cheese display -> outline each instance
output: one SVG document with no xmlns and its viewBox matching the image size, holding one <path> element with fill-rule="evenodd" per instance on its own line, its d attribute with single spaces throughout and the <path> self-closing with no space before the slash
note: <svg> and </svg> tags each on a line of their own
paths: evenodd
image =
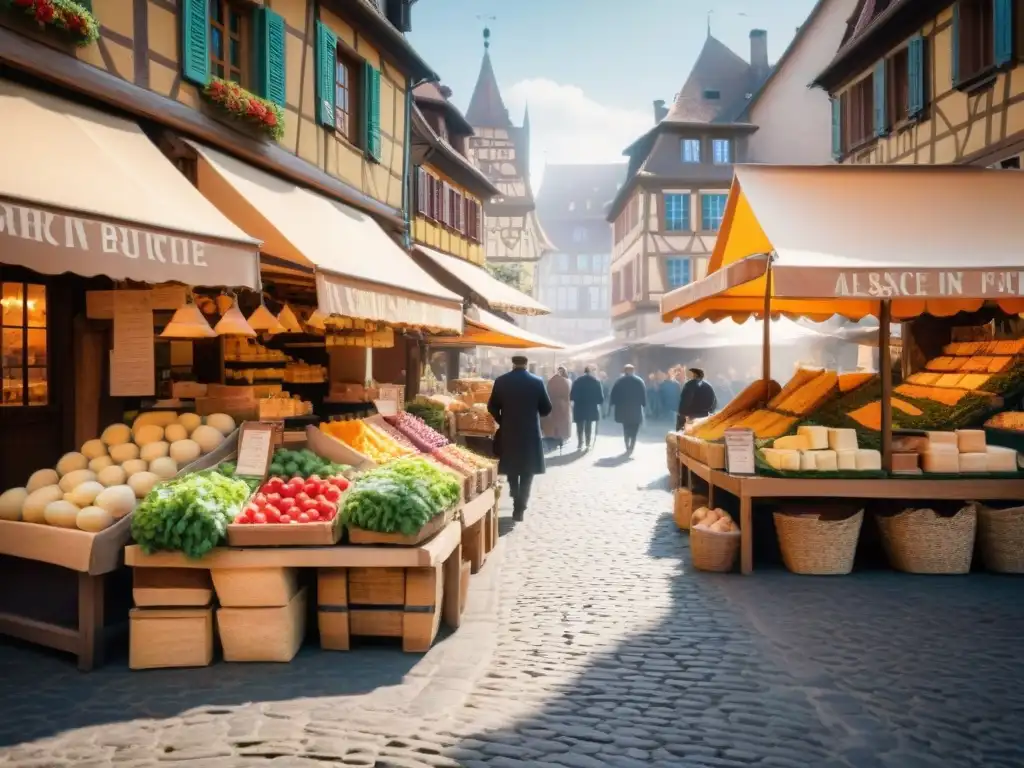
<svg viewBox="0 0 1024 768">
<path fill-rule="evenodd" d="M 856 450 L 858 446 L 856 431 L 852 429 L 837 428 L 839 429 L 829 429 L 828 438 L 829 448 L 834 451 L 845 450 Z"/>
<path fill-rule="evenodd" d="M 849 429 L 832 429 L 816 426 L 801 426 L 797 434 L 776 439 L 771 448 L 765 448 L 761 452 L 767 465 L 777 471 L 814 473 L 829 472 L 860 472 L 881 470 L 881 454 L 875 450 L 858 448 L 856 431 Z"/>
<path fill-rule="evenodd" d="M 986 446 L 986 437 L 983 430 L 956 430 L 956 436 L 958 449 L 962 454 L 979 453 L 984 453 Z"/>
<path fill-rule="evenodd" d="M 797 431 L 797 435 L 807 438 L 810 450 L 820 450 L 828 448 L 828 428 L 821 426 L 808 425 L 799 427 Z"/>
<path fill-rule="evenodd" d="M 857 454 L 857 450 L 844 450 L 836 452 L 838 470 L 843 471 L 856 471 L 857 467 L 856 460 Z"/>
<path fill-rule="evenodd" d="M 777 449 L 791 449 L 804 451 L 808 451 L 812 449 L 811 441 L 805 434 L 796 435 L 781 437 L 774 441 L 773 447 Z"/>
<path fill-rule="evenodd" d="M 922 456 L 922 469 L 927 473 L 942 473 L 955 474 L 959 472 L 959 466 L 958 453 L 954 451 L 940 451 L 928 450 Z"/>
<path fill-rule="evenodd" d="M 856 460 L 856 471 L 879 471 L 882 469 L 881 460 L 881 452 L 870 449 L 859 449 L 855 452 Z"/>
<path fill-rule="evenodd" d="M 961 473 L 984 473 L 988 471 L 987 466 L 987 453 L 969 452 L 971 453 L 958 453 L 958 471 Z"/>
<path fill-rule="evenodd" d="M 1016 451 L 1008 447 L 990 445 L 986 447 L 986 472 L 1015 472 L 1018 468 L 1018 459 Z"/>
<path fill-rule="evenodd" d="M 823 472 L 833 472 L 838 471 L 838 453 L 834 450 L 828 449 L 815 452 L 816 471 Z"/>
</svg>

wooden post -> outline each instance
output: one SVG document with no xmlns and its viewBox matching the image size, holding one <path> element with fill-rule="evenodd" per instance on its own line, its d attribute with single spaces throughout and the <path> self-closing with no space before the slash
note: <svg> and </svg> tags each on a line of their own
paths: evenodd
<svg viewBox="0 0 1024 768">
<path fill-rule="evenodd" d="M 887 471 L 891 469 L 892 425 L 892 373 L 890 339 L 891 309 L 891 300 L 883 299 L 880 306 L 879 317 L 879 364 L 881 379 L 881 424 L 882 446 L 882 467 Z"/>
<path fill-rule="evenodd" d="M 763 366 L 762 377 L 765 382 L 769 381 L 771 377 L 770 331 L 771 313 L 772 279 L 771 264 L 769 263 L 765 273 L 766 284 L 763 309 L 763 343 L 762 358 Z"/>
</svg>

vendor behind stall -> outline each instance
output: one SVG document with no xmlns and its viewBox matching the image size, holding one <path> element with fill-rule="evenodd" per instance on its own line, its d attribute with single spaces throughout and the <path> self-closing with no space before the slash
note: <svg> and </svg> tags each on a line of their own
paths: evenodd
<svg viewBox="0 0 1024 768">
<path fill-rule="evenodd" d="M 717 408 L 717 400 L 715 392 L 711 385 L 705 381 L 705 375 L 703 369 L 691 367 L 688 372 L 689 379 L 683 387 L 680 397 L 678 410 L 676 428 L 682 429 L 688 419 L 703 418 L 714 412 Z"/>
</svg>

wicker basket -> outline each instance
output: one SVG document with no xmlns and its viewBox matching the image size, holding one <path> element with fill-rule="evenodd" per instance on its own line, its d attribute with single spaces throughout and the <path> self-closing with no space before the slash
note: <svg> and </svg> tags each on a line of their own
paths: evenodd
<svg viewBox="0 0 1024 768">
<path fill-rule="evenodd" d="M 977 535 L 980 553 L 985 567 L 993 572 L 1019 574 L 1024 573 L 1024 506 L 998 510 L 980 506 L 978 510 L 978 518 Z"/>
<path fill-rule="evenodd" d="M 712 531 L 702 528 L 690 528 L 690 545 L 693 567 L 699 570 L 717 572 L 729 572 L 733 569 L 740 544 L 740 531 L 725 533 Z"/>
<path fill-rule="evenodd" d="M 898 570 L 909 573 L 926 574 L 966 574 L 970 569 L 977 524 L 977 511 L 972 503 L 964 507 L 956 515 L 949 517 L 938 516 L 932 509 L 909 509 L 892 516 L 881 516 L 877 517 L 884 548 L 891 565 Z"/>
<path fill-rule="evenodd" d="M 852 571 L 858 538 L 863 519 L 863 509 L 844 519 L 831 520 L 810 514 L 788 514 L 784 512 L 773 513 L 780 548 L 784 563 L 787 569 L 794 573 L 808 575 L 845 575 Z"/>
<path fill-rule="evenodd" d="M 707 505 L 707 496 L 692 493 L 688 488 L 677 488 L 673 494 L 673 518 L 679 530 L 689 530 L 691 518 L 694 510 Z"/>
</svg>

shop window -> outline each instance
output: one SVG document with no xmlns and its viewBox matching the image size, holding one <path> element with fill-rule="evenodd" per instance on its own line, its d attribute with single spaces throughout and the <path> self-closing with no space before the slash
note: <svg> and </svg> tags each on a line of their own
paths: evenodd
<svg viewBox="0 0 1024 768">
<path fill-rule="evenodd" d="M 3 377 L 2 404 L 9 407 L 41 406 L 48 404 L 47 313 L 46 289 L 44 285 L 18 282 L 3 282 L 0 297 L 0 357 Z"/>
<path fill-rule="evenodd" d="M 840 101 L 842 118 L 844 145 L 844 151 L 849 151 L 855 149 L 873 139 L 876 135 L 874 120 L 874 77 L 866 77 L 842 94 Z"/>
<path fill-rule="evenodd" d="M 667 260 L 667 269 L 668 285 L 670 289 L 686 285 L 691 282 L 691 263 L 689 258 L 671 258 Z"/>
<path fill-rule="evenodd" d="M 664 195 L 665 219 L 665 231 L 690 231 L 690 195 L 674 193 Z"/>
<path fill-rule="evenodd" d="M 711 232 L 716 232 L 720 229 L 724 214 L 728 195 L 717 193 L 715 194 L 703 194 L 701 197 L 702 219 L 702 231 Z"/>
<path fill-rule="evenodd" d="M 236 82 L 245 87 L 249 85 L 248 80 L 249 42 L 251 38 L 249 26 L 249 14 L 246 9 L 227 0 L 210 0 L 210 60 L 211 74 L 216 77 Z"/>
<path fill-rule="evenodd" d="M 953 38 L 953 78 L 955 84 L 968 83 L 984 74 L 995 65 L 994 5 L 993 0 L 960 0 L 955 7 Z"/>
<path fill-rule="evenodd" d="M 359 126 L 357 115 L 359 102 L 358 95 L 359 78 L 357 74 L 360 70 L 359 66 L 346 54 L 339 49 L 336 59 L 335 86 L 335 130 L 352 144 L 359 144 Z"/>
</svg>

